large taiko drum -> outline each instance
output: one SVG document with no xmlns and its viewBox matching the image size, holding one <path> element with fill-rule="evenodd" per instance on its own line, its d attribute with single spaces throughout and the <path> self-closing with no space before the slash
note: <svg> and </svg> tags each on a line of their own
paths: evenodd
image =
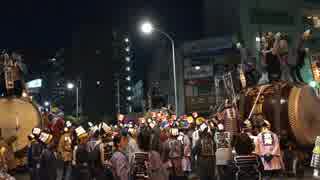
<svg viewBox="0 0 320 180">
<path fill-rule="evenodd" d="M 252 88 L 248 88 L 244 93 L 241 103 L 244 107 L 242 112 L 245 118 L 249 116 L 255 101 L 257 100 L 257 103 L 252 113 L 253 115 L 261 115 L 271 122 L 273 131 L 279 133 L 283 130 L 285 130 L 291 134 L 297 141 L 301 145 L 309 146 L 314 143 L 316 136 L 320 136 L 320 98 L 316 94 L 314 89 L 307 85 L 295 84 L 291 84 L 283 82 L 258 86 Z M 261 95 L 257 98 L 260 91 L 261 91 Z"/>
<path fill-rule="evenodd" d="M 17 152 L 24 149 L 28 146 L 28 141 L 27 136 L 32 132 L 32 128 L 36 127 L 41 126 L 41 115 L 36 106 L 30 100 L 21 98 L 0 98 L 0 120 L 1 136 L 6 139 L 13 137 L 17 138 L 12 145 L 14 150 L 12 151 Z"/>
</svg>

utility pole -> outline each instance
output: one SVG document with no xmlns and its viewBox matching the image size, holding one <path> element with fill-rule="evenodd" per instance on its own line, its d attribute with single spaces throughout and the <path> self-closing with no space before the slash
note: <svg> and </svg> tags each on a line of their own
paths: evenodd
<svg viewBox="0 0 320 180">
<path fill-rule="evenodd" d="M 121 110 L 120 112 L 120 109 L 121 106 L 120 101 L 120 80 L 121 79 L 117 78 L 117 110 L 120 115 Z"/>
</svg>

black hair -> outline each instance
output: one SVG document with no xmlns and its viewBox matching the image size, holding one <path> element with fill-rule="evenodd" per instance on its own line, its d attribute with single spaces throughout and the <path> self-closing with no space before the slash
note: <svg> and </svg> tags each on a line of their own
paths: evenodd
<svg viewBox="0 0 320 180">
<path fill-rule="evenodd" d="M 151 147 L 150 149 L 151 143 L 151 132 L 150 128 L 146 127 L 145 127 L 143 128 L 142 128 L 138 134 L 137 141 L 139 148 L 144 151 L 150 151 Z"/>
<path fill-rule="evenodd" d="M 234 146 L 236 153 L 240 155 L 246 155 L 251 154 L 254 150 L 255 146 L 252 139 L 245 133 L 242 133 L 235 137 Z"/>
<path fill-rule="evenodd" d="M 113 145 L 114 143 L 115 148 L 119 148 L 119 144 L 121 140 L 121 135 L 119 134 L 115 136 L 114 135 L 113 141 Z"/>
</svg>

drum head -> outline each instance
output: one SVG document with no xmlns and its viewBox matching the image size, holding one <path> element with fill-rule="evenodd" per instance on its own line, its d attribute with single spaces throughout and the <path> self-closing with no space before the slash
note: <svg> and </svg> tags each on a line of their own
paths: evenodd
<svg viewBox="0 0 320 180">
<path fill-rule="evenodd" d="M 14 151 L 18 151 L 22 149 L 27 146 L 28 142 L 27 136 L 32 132 L 32 128 L 39 126 L 41 121 L 41 118 L 37 108 L 30 102 L 17 98 L 0 98 L 0 122 L 1 134 L 3 138 L 7 139 L 15 135 L 17 138 L 13 145 Z"/>
<path fill-rule="evenodd" d="M 320 135 L 320 118 L 319 114 L 320 106 L 320 99 L 316 95 L 313 89 L 307 85 L 302 87 L 293 87 L 290 93 L 288 107 L 288 113 L 290 125 L 292 129 L 294 135 L 300 144 L 305 145 L 312 145 L 315 141 L 316 137 Z"/>
</svg>

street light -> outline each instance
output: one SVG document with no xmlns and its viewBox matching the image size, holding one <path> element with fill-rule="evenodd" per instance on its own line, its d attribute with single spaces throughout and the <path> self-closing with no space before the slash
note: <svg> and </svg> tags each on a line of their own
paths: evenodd
<svg viewBox="0 0 320 180">
<path fill-rule="evenodd" d="M 45 101 L 44 104 L 47 108 L 50 104 L 48 101 Z"/>
<path fill-rule="evenodd" d="M 176 115 L 180 115 L 178 113 L 178 98 L 177 87 L 176 68 L 175 51 L 175 44 L 173 38 L 167 33 L 159 29 L 155 28 L 151 22 L 143 22 L 141 26 L 141 30 L 144 34 L 149 35 L 153 32 L 156 31 L 163 35 L 168 39 L 170 40 L 172 49 L 172 55 L 173 73 L 174 88 L 175 104 L 175 111 Z"/>
<path fill-rule="evenodd" d="M 130 62 L 130 57 L 126 57 L 126 61 L 129 62 Z"/>
<path fill-rule="evenodd" d="M 143 23 L 141 27 L 141 31 L 146 34 L 151 34 L 154 30 L 154 29 L 153 25 L 149 22 L 144 22 L 146 23 Z"/>
<path fill-rule="evenodd" d="M 71 90 L 72 89 L 76 86 L 72 83 L 68 83 L 67 86 L 67 88 Z"/>
<path fill-rule="evenodd" d="M 75 86 L 75 84 L 70 82 L 68 83 L 67 84 L 67 89 L 71 90 L 75 88 L 76 88 L 76 118 L 79 119 L 79 87 L 77 86 Z M 78 84 L 81 84 L 81 82 L 79 79 L 80 83 Z"/>
<path fill-rule="evenodd" d="M 132 69 L 129 67 L 130 66 L 126 67 L 126 71 L 130 71 Z"/>
<path fill-rule="evenodd" d="M 127 38 L 125 38 L 125 42 L 128 43 L 129 43 L 129 39 Z"/>
</svg>

